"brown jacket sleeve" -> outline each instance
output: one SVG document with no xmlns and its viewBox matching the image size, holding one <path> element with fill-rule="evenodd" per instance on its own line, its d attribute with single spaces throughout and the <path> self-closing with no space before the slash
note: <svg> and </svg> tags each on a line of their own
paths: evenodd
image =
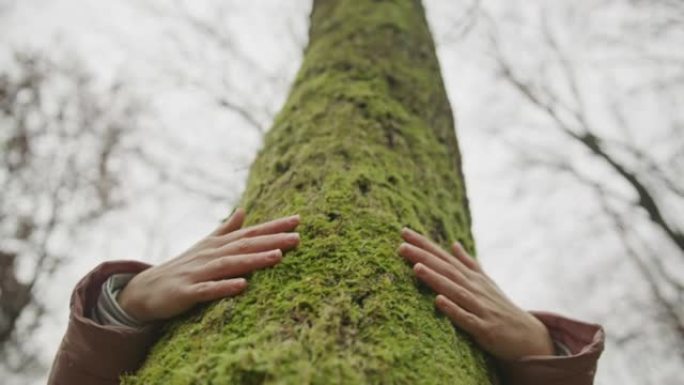
<svg viewBox="0 0 684 385">
<path fill-rule="evenodd" d="M 499 363 L 504 380 L 504 385 L 593 385 L 598 360 L 604 348 L 605 335 L 601 326 L 582 322 L 563 317 L 555 314 L 543 312 L 532 312 L 532 314 L 545 324 L 550 333 L 552 339 L 566 346 L 572 355 L 566 356 L 535 356 L 525 357 L 516 361 Z"/>
<path fill-rule="evenodd" d="M 78 283 L 72 295 L 70 305 L 70 315 L 68 327 L 52 366 L 47 385 L 119 385 L 119 378 L 122 373 L 136 370 L 144 359 L 150 346 L 157 339 L 157 330 L 152 327 L 141 329 L 99 325 L 88 317 L 96 304 L 102 286 L 108 277 L 117 273 L 137 273 L 146 269 L 149 265 L 134 261 L 103 262 Z"/>
<path fill-rule="evenodd" d="M 99 325 L 88 317 L 96 303 L 103 283 L 114 273 L 137 273 L 146 269 L 149 265 L 133 261 L 104 262 L 88 274 L 78 283 L 72 295 L 70 307 L 71 311 L 68 327 L 51 369 L 48 385 L 69 385 L 73 384 L 96 385 L 117 385 L 121 373 L 135 371 L 143 361 L 149 348 L 158 336 L 154 328 L 137 329 Z M 603 349 L 605 334 L 599 325 L 580 322 L 549 313 L 533 312 L 547 327 L 553 339 L 569 348 L 571 355 L 560 357 L 528 357 L 512 362 L 499 362 L 505 385 L 592 385 L 597 361 Z"/>
</svg>

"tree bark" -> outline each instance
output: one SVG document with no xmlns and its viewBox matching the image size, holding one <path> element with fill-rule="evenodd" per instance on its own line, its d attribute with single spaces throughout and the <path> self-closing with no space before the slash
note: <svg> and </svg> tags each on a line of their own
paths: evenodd
<svg viewBox="0 0 684 385">
<path fill-rule="evenodd" d="M 139 372 L 123 380 L 125 384 L 488 384 L 496 382 L 486 356 L 434 308 L 434 294 L 416 282 L 410 267 L 396 254 L 401 227 L 406 225 L 425 233 L 443 245 L 458 239 L 473 252 L 469 213 L 452 115 L 423 8 L 419 0 L 316 0 L 311 14 L 310 41 L 289 98 L 267 135 L 264 146 L 253 165 L 242 202 L 252 223 L 294 213 L 301 213 L 301 247 L 287 254 L 279 266 L 253 274 L 245 294 L 206 306 L 170 324 Z"/>
</svg>

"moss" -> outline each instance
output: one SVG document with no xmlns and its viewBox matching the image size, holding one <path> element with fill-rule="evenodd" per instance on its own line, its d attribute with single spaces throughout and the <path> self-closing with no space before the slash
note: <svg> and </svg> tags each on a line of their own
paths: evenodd
<svg viewBox="0 0 684 385">
<path fill-rule="evenodd" d="M 400 228 L 406 224 L 444 243 L 459 239 L 473 251 L 470 221 L 451 112 L 441 78 L 438 62 L 420 1 L 407 0 L 322 0 L 314 2 L 309 45 L 300 71 L 286 103 L 267 136 L 264 147 L 252 167 L 242 204 L 248 209 L 250 222 L 254 223 L 297 212 L 302 215 L 302 245 L 275 268 L 253 274 L 246 294 L 202 307 L 170 323 L 139 373 L 124 378 L 123 384 L 486 384 L 491 383 L 486 357 L 444 317 L 434 312 L 433 294 L 415 280 L 409 266 L 396 255 Z"/>
</svg>

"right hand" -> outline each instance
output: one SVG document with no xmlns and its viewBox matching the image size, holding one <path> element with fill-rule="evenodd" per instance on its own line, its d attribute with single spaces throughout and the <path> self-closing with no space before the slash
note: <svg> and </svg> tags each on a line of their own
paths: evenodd
<svg viewBox="0 0 684 385">
<path fill-rule="evenodd" d="M 513 361 L 530 356 L 554 356 L 554 346 L 547 327 L 538 319 L 513 303 L 484 271 L 477 261 L 467 253 L 460 243 L 454 243 L 452 253 L 447 252 L 424 236 L 407 228 L 402 231 L 402 237 L 406 242 L 400 245 L 398 253 L 414 265 L 414 271 L 419 279 L 428 285 L 437 293 L 436 306 L 443 313 L 456 325 L 471 335 L 478 345 L 499 360 Z"/>
<path fill-rule="evenodd" d="M 247 284 L 246 280 L 240 277 L 256 270 L 270 267 L 280 262 L 284 252 L 297 246 L 300 240 L 298 233 L 288 233 L 296 228 L 300 221 L 298 215 L 278 219 L 243 229 L 245 210 L 239 209 L 211 234 L 174 259 L 146 270 L 133 277 L 120 293 L 117 300 L 122 309 L 130 316 L 141 322 L 150 322 L 168 319 L 184 312 L 199 303 L 237 295 L 245 289 Z"/>
</svg>

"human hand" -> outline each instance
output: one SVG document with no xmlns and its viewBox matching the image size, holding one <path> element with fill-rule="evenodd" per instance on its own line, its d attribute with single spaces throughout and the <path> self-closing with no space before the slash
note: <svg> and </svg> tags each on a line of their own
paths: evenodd
<svg viewBox="0 0 684 385">
<path fill-rule="evenodd" d="M 174 259 L 148 269 L 133 277 L 119 295 L 117 301 L 125 312 L 140 322 L 149 322 L 168 319 L 184 312 L 199 303 L 237 295 L 246 288 L 247 283 L 244 278 L 237 278 L 253 271 L 270 267 L 280 262 L 284 251 L 297 247 L 300 239 L 298 233 L 288 233 L 296 228 L 300 221 L 298 215 L 278 219 L 243 229 L 245 211 L 239 208 L 235 213 L 208 236 Z"/>
<path fill-rule="evenodd" d="M 456 325 L 471 335 L 482 348 L 499 360 L 513 360 L 527 356 L 554 355 L 554 346 L 547 329 L 537 318 L 516 306 L 484 272 L 476 260 L 469 256 L 459 243 L 454 243 L 452 253 L 447 252 L 417 232 L 404 227 L 401 234 L 405 242 L 401 244 L 398 250 L 399 254 L 414 265 L 413 269 L 418 278 L 437 292 L 436 307 Z"/>
</svg>

